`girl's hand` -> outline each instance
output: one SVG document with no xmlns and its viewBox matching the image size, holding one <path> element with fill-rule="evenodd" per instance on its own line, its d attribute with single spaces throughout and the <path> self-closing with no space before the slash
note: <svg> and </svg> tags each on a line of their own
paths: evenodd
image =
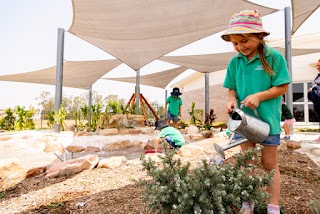
<svg viewBox="0 0 320 214">
<path fill-rule="evenodd" d="M 237 103 L 235 102 L 229 102 L 226 107 L 227 109 L 227 114 L 231 113 L 232 111 L 233 113 L 233 108 L 237 108 Z"/>
<path fill-rule="evenodd" d="M 241 103 L 245 105 L 247 107 L 251 109 L 254 109 L 258 107 L 261 100 L 260 99 L 259 95 L 255 94 L 254 94 L 247 96 Z"/>
</svg>

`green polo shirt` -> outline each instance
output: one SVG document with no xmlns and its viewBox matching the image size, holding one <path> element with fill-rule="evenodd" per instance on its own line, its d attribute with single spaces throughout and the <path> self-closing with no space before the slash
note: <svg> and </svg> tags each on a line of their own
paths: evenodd
<svg viewBox="0 0 320 214">
<path fill-rule="evenodd" d="M 231 60 L 228 65 L 227 72 L 223 86 L 236 91 L 238 99 L 238 106 L 240 106 L 240 102 L 244 100 L 248 96 L 263 91 L 267 90 L 274 86 L 278 86 L 290 83 L 291 79 L 287 69 L 286 61 L 280 52 L 265 45 L 265 56 L 267 61 L 275 73 L 272 77 L 266 73 L 259 58 L 259 54 L 249 61 L 246 56 L 245 56 L 240 53 Z M 263 101 L 259 105 L 257 109 L 260 119 L 266 122 L 270 125 L 270 135 L 280 134 L 281 130 L 280 126 L 282 97 L 280 96 L 275 98 Z M 254 111 L 245 107 L 241 110 L 248 114 L 254 116 Z"/>
<path fill-rule="evenodd" d="M 182 104 L 182 100 L 180 96 L 176 97 L 170 95 L 167 99 L 166 102 L 167 103 L 169 103 L 168 110 L 169 113 L 173 115 L 178 116 L 179 114 L 179 108 Z"/>
<path fill-rule="evenodd" d="M 162 138 L 168 136 L 170 136 L 173 140 L 175 144 L 175 145 L 180 146 L 184 145 L 185 144 L 185 140 L 183 136 L 180 131 L 170 126 L 163 128 L 160 132 L 158 136 L 158 137 Z"/>
</svg>

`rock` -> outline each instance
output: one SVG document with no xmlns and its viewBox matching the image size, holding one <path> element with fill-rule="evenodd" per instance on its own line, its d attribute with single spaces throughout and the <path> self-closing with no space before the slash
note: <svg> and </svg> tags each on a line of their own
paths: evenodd
<svg viewBox="0 0 320 214">
<path fill-rule="evenodd" d="M 204 136 L 201 134 L 193 134 L 189 135 L 190 139 L 193 140 L 200 140 L 204 139 Z"/>
<path fill-rule="evenodd" d="M 99 134 L 101 135 L 108 136 L 112 135 L 116 135 L 120 132 L 119 131 L 117 128 L 113 128 L 111 129 L 106 129 L 100 130 Z"/>
<path fill-rule="evenodd" d="M 17 183 L 26 178 L 27 173 L 25 169 L 19 164 L 18 163 L 18 159 L 2 159 L 4 160 L 0 160 L 0 189 L 1 189 L 6 186 L 7 187 L 11 186 Z"/>
<path fill-rule="evenodd" d="M 27 172 L 26 178 L 29 178 L 37 176 L 41 174 L 45 173 L 46 169 L 47 169 L 46 166 L 41 166 L 43 167 L 38 167 L 29 169 Z"/>
<path fill-rule="evenodd" d="M 86 131 L 80 131 L 76 133 L 76 136 L 91 136 L 91 133 L 90 133 Z"/>
<path fill-rule="evenodd" d="M 68 130 L 69 131 L 73 131 L 74 133 L 75 129 L 75 126 L 73 125 L 68 125 L 67 131 Z"/>
<path fill-rule="evenodd" d="M 124 140 L 116 142 L 113 143 L 105 144 L 102 149 L 104 151 L 111 151 L 118 150 L 126 148 L 132 147 L 131 141 L 129 140 Z"/>
<path fill-rule="evenodd" d="M 180 133 L 185 134 L 187 134 L 187 129 L 179 129 Z"/>
<path fill-rule="evenodd" d="M 81 152 L 85 150 L 85 148 L 81 146 L 77 146 L 76 145 L 72 146 L 67 146 L 65 149 L 69 152 L 77 153 Z"/>
<path fill-rule="evenodd" d="M 144 116 L 142 115 L 128 115 L 128 126 L 135 127 L 144 127 Z"/>
<path fill-rule="evenodd" d="M 141 130 L 137 129 L 129 129 L 129 134 L 140 134 L 141 132 Z"/>
<path fill-rule="evenodd" d="M 203 135 L 204 138 L 211 138 L 213 135 L 212 131 L 208 130 L 203 130 L 205 131 L 201 131 L 200 134 Z"/>
<path fill-rule="evenodd" d="M 135 147 L 142 147 L 142 146 L 144 143 L 138 140 L 133 140 L 132 142 L 132 146 Z"/>
<path fill-rule="evenodd" d="M 107 159 L 102 159 L 99 161 L 98 168 L 106 168 L 113 169 L 118 168 L 127 162 L 127 160 L 125 156 L 114 156 L 116 157 L 105 158 Z"/>
<path fill-rule="evenodd" d="M 164 157 L 166 155 L 162 153 L 147 153 L 149 154 L 145 154 L 144 159 L 148 160 L 151 159 L 151 160 L 156 162 L 157 163 L 161 162 L 161 158 L 160 160 L 159 155 L 160 157 Z"/>
<path fill-rule="evenodd" d="M 0 136 L 0 141 L 6 141 L 11 140 L 11 137 L 7 136 Z"/>
<path fill-rule="evenodd" d="M 120 129 L 118 134 L 125 135 L 125 134 L 129 134 L 129 129 Z"/>
<path fill-rule="evenodd" d="M 195 125 L 190 125 L 187 129 L 187 133 L 188 135 L 199 134 L 199 130 L 198 127 L 194 126 Z"/>
<path fill-rule="evenodd" d="M 297 149 L 301 148 L 301 144 L 295 141 L 291 140 L 287 141 L 286 140 L 286 145 L 288 149 L 296 150 Z"/>
<path fill-rule="evenodd" d="M 50 178 L 57 177 L 70 176 L 78 173 L 84 170 L 91 169 L 95 167 L 98 163 L 99 161 L 99 157 L 95 155 L 87 155 L 76 159 L 68 160 L 68 161 L 51 166 L 46 173 L 46 177 Z"/>
<path fill-rule="evenodd" d="M 144 150 L 150 150 L 154 149 L 154 147 L 148 144 L 144 147 Z"/>
<path fill-rule="evenodd" d="M 85 150 L 85 152 L 92 153 L 99 152 L 102 150 L 98 147 L 91 146 L 87 146 Z"/>
</svg>

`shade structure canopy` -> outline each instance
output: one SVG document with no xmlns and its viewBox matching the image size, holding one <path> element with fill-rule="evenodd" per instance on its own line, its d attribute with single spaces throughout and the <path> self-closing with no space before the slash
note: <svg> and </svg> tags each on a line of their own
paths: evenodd
<svg viewBox="0 0 320 214">
<path fill-rule="evenodd" d="M 200 55 L 178 56 L 165 56 L 160 58 L 159 60 L 166 62 L 167 62 L 188 68 L 203 73 L 208 73 L 226 69 L 231 58 L 232 58 L 238 54 L 235 52 L 225 52 L 227 53 L 206 54 Z M 296 56 L 320 52 L 320 49 L 292 49 L 292 56 Z M 284 48 L 275 48 L 278 49 L 284 56 L 285 50 Z"/>
<path fill-rule="evenodd" d="M 188 68 L 183 67 L 179 67 L 177 68 L 171 69 L 151 74 L 143 75 L 140 76 L 140 84 L 150 86 L 162 88 L 164 89 L 172 80 L 182 73 L 188 69 Z M 124 77 L 120 78 L 101 78 L 104 79 L 117 81 L 131 83 L 136 83 L 136 77 Z"/>
<path fill-rule="evenodd" d="M 73 8 L 74 16 L 72 25 L 68 31 L 107 52 L 123 62 L 133 69 L 137 70 L 152 61 L 178 48 L 226 29 L 228 25 L 230 18 L 234 13 L 244 9 L 258 9 L 262 15 L 266 15 L 276 11 L 276 10 L 260 6 L 243 0 L 239 0 L 235 5 L 234 0 L 187 0 L 189 1 L 181 0 L 120 0 L 73 0 Z"/>
<path fill-rule="evenodd" d="M 320 7 L 320 1 L 318 0 L 293 0 L 291 1 L 292 7 L 292 17 L 293 21 L 292 26 L 292 34 L 294 34 L 298 29 L 306 20 L 309 17 Z"/>
<path fill-rule="evenodd" d="M 88 89 L 99 79 L 104 75 L 122 63 L 116 59 L 110 60 L 88 61 L 79 61 L 65 62 L 64 66 L 63 85 L 67 87 L 77 88 L 82 89 Z M 31 72 L 0 76 L 0 81 L 9 81 L 31 83 L 54 85 L 56 84 L 56 66 L 45 69 Z"/>
</svg>

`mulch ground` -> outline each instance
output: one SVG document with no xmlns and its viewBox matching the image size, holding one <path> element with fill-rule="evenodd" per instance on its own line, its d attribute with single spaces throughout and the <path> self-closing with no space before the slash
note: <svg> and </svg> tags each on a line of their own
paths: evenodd
<svg viewBox="0 0 320 214">
<path fill-rule="evenodd" d="M 320 206 L 320 168 L 310 159 L 306 155 L 288 150 L 279 151 L 279 159 L 281 175 L 281 198 L 280 203 L 285 213 L 292 214 L 306 214 L 315 213 L 311 205 L 312 200 L 318 204 L 318 210 Z M 120 188 L 100 191 L 94 194 L 87 194 L 85 190 L 68 194 L 68 200 L 62 200 L 49 204 L 44 204 L 35 208 L 23 211 L 22 213 L 55 213 L 117 213 L 147 213 L 144 205 L 141 200 L 141 189 L 132 184 Z M 16 197 L 22 194 L 27 194 L 33 190 L 59 183 L 71 178 L 50 179 L 38 178 L 28 179 L 23 181 L 18 188 L 14 188 L 5 192 L 5 197 L 0 198 L 0 202 L 3 200 L 8 200 L 13 197 Z M 118 176 L 122 175 L 118 171 Z"/>
</svg>

